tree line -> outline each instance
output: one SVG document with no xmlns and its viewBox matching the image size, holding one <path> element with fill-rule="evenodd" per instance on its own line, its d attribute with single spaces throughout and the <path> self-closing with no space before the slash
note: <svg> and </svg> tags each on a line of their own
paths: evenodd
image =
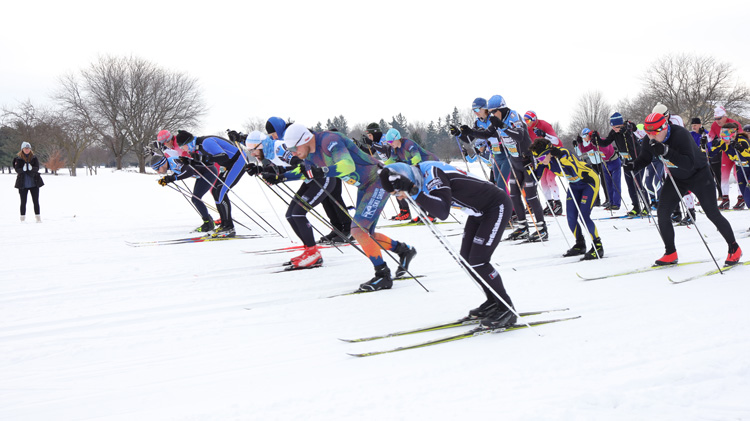
<svg viewBox="0 0 750 421">
<path fill-rule="evenodd" d="M 151 153 L 148 147 L 160 129 L 197 127 L 207 110 L 197 80 L 185 74 L 167 70 L 142 58 L 102 56 L 80 72 L 63 75 L 49 107 L 39 107 L 28 101 L 12 106 L 4 105 L 0 120 L 0 167 L 9 167 L 23 140 L 30 142 L 46 168 L 52 171 L 67 167 L 74 177 L 77 168 L 84 167 L 93 173 L 100 164 L 122 169 L 124 165 L 137 164 L 141 172 L 145 172 Z M 705 124 L 712 121 L 714 107 L 721 104 L 732 117 L 745 124 L 750 106 L 750 89 L 739 80 L 733 67 L 712 57 L 688 54 L 666 56 L 651 64 L 643 76 L 641 91 L 631 98 L 623 98 L 612 106 L 601 91 L 583 92 L 575 105 L 570 124 L 565 128 L 555 121 L 549 121 L 567 146 L 584 127 L 606 133 L 609 129 L 609 116 L 616 111 L 633 122 L 642 122 L 657 102 L 665 104 L 672 113 L 682 116 L 686 123 L 693 117 L 699 117 Z M 448 160 L 460 157 L 460 150 L 449 131 L 451 125 L 471 125 L 475 117 L 471 109 L 454 107 L 452 111 L 429 122 L 410 121 L 402 113 L 377 120 L 382 132 L 394 128 L 443 159 Z M 343 114 L 316 123 L 312 130 L 336 129 L 353 139 L 360 140 L 369 121 L 351 124 Z M 266 117 L 249 117 L 243 125 L 243 130 L 264 130 Z"/>
</svg>

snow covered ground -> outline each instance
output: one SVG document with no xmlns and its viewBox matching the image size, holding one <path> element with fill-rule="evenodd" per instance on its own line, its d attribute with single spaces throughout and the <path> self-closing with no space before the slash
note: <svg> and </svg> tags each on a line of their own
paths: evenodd
<svg viewBox="0 0 750 421">
<path fill-rule="evenodd" d="M 382 228 L 385 233 L 416 246 L 419 252 L 411 267 L 430 292 L 410 280 L 396 282 L 392 290 L 353 296 L 326 298 L 355 288 L 373 275 L 369 262 L 352 248 L 324 249 L 325 267 L 309 271 L 270 274 L 290 254 L 258 255 L 241 252 L 292 245 L 289 239 L 270 238 L 135 248 L 125 242 L 182 238 L 201 221 L 179 194 L 157 185 L 155 176 L 104 170 L 97 176 L 45 176 L 41 195 L 43 224 L 19 223 L 14 176 L 1 175 L 0 225 L 3 263 L 0 268 L 0 420 L 127 420 L 410 419 L 605 420 L 750 420 L 750 279 L 750 267 L 673 286 L 666 277 L 682 278 L 712 269 L 712 262 L 584 283 L 575 275 L 593 276 L 648 266 L 664 252 L 657 230 L 646 220 L 598 220 L 607 258 L 592 263 L 559 257 L 568 247 L 558 226 L 549 220 L 551 240 L 543 244 L 501 244 L 493 257 L 519 312 L 567 307 L 568 311 L 527 318 L 531 320 L 580 315 L 578 320 L 391 354 L 356 359 L 346 354 L 405 345 L 454 333 L 445 331 L 352 344 L 337 340 L 413 328 L 460 317 L 484 299 L 425 227 Z M 275 200 L 272 208 L 255 180 L 244 177 L 237 192 L 277 227 L 285 209 Z M 709 255 L 694 228 L 677 227 L 676 232 L 680 261 L 707 260 Z M 725 242 L 701 213 L 698 225 L 715 256 L 723 261 L 727 253 Z M 750 227 L 750 210 L 724 213 L 739 234 Z M 439 225 L 446 234 L 460 233 L 458 224 Z M 234 214 L 240 222 L 249 223 L 235 202 Z M 750 240 L 738 239 L 750 258 Z M 563 219 L 564 235 L 573 241 Z M 609 215 L 597 207 L 595 217 Z M 450 237 L 457 246 L 461 236 Z"/>
</svg>

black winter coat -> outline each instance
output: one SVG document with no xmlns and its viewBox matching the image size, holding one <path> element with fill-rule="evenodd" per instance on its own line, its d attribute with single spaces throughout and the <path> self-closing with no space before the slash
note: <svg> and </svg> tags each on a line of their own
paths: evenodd
<svg viewBox="0 0 750 421">
<path fill-rule="evenodd" d="M 39 173 L 39 162 L 36 156 L 33 156 L 30 162 L 31 166 L 32 167 L 30 171 L 24 171 L 24 167 L 27 161 L 17 156 L 13 159 L 13 166 L 16 172 L 18 173 L 15 184 L 15 188 L 20 189 L 24 188 L 24 183 L 25 175 L 27 174 L 31 175 L 34 179 L 35 187 L 42 187 L 44 184 L 40 174 Z"/>
</svg>

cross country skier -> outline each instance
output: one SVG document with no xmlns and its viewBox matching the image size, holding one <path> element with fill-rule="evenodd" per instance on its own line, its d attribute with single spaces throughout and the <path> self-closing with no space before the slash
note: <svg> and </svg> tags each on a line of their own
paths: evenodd
<svg viewBox="0 0 750 421">
<path fill-rule="evenodd" d="M 225 168 L 224 174 L 220 175 L 219 180 L 212 192 L 221 220 L 220 226 L 211 235 L 215 237 L 234 237 L 236 234 L 231 213 L 231 204 L 227 196 L 228 190 L 236 184 L 245 172 L 245 161 L 239 149 L 227 140 L 216 136 L 208 136 L 196 137 L 187 131 L 179 130 L 175 138 L 176 142 L 184 151 L 188 152 L 191 156 L 179 158 L 188 166 L 197 169 L 201 167 L 207 167 L 217 164 Z"/>
<path fill-rule="evenodd" d="M 597 173 L 564 149 L 553 146 L 549 139 L 537 138 L 531 146 L 531 150 L 538 162 L 537 173 L 544 169 L 548 169 L 557 175 L 567 177 L 570 192 L 566 201 L 566 211 L 569 227 L 573 233 L 576 240 L 575 245 L 565 253 L 564 257 L 584 255 L 583 260 L 591 260 L 603 257 L 603 247 L 595 224 L 591 218 L 591 212 L 599 191 L 600 183 Z M 579 222 L 579 211 L 588 231 L 592 238 L 593 244 L 590 250 L 586 253 L 586 244 L 583 229 Z"/>
<path fill-rule="evenodd" d="M 384 163 L 384 165 L 399 162 L 403 162 L 411 165 L 415 165 L 423 161 L 439 161 L 439 158 L 431 152 L 427 151 L 411 139 L 402 138 L 400 132 L 396 128 L 391 128 L 381 139 L 381 143 L 384 143 L 392 149 L 388 159 Z M 403 199 L 397 199 L 402 214 L 405 213 L 407 220 L 411 218 L 408 202 Z M 420 218 L 416 217 L 412 222 L 418 222 Z"/>
<path fill-rule="evenodd" d="M 385 190 L 403 197 L 409 195 L 424 209 L 443 221 L 449 216 L 451 207 L 459 208 L 469 215 L 464 228 L 460 254 L 482 279 L 477 281 L 482 287 L 487 298 L 479 307 L 470 311 L 467 319 L 482 319 L 481 326 L 489 328 L 498 328 L 514 324 L 517 319 L 515 315 L 506 305 L 513 306 L 512 302 L 505 289 L 500 275 L 490 262 L 490 258 L 501 240 L 502 233 L 510 218 L 512 209 L 511 200 L 505 192 L 489 182 L 459 170 L 452 166 L 439 162 L 426 161 L 414 166 L 401 163 L 387 165 L 380 173 L 380 179 Z M 495 294 L 502 298 L 503 302 L 497 298 Z"/>
<path fill-rule="evenodd" d="M 170 183 L 192 177 L 196 178 L 192 193 L 191 201 L 202 218 L 202 225 L 195 229 L 196 232 L 208 232 L 214 230 L 215 224 L 204 203 L 201 199 L 206 193 L 212 189 L 217 182 L 218 170 L 218 165 L 199 166 L 192 169 L 178 160 L 182 156 L 190 156 L 187 152 L 182 151 L 177 144 L 174 136 L 167 130 L 161 130 L 157 136 L 157 143 L 163 154 L 162 158 L 151 167 L 160 174 L 164 174 L 170 169 L 174 174 L 166 175 L 157 181 L 162 187 Z"/>
<path fill-rule="evenodd" d="M 548 139 L 553 146 L 559 148 L 563 147 L 562 141 L 558 138 L 554 129 L 549 123 L 538 118 L 536 112 L 529 110 L 524 115 L 524 122 L 526 123 L 531 139 L 542 138 Z M 545 215 L 551 215 L 550 209 L 557 215 L 562 215 L 562 206 L 555 174 L 547 168 L 538 179 L 542 188 L 543 195 L 548 201 L 550 206 L 545 208 Z"/>
<path fill-rule="evenodd" d="M 633 171 L 637 172 L 646 167 L 655 156 L 664 160 L 669 173 L 667 177 L 672 179 L 680 191 L 676 191 L 672 182 L 668 180 L 661 193 L 657 211 L 657 219 L 662 239 L 665 245 L 665 255 L 655 262 L 656 265 L 665 265 L 676 264 L 678 260 L 674 239 L 674 230 L 670 216 L 673 210 L 678 204 L 682 195 L 689 190 L 698 198 L 708 219 L 714 224 L 728 245 L 728 254 L 724 265 L 736 265 L 743 254 L 736 241 L 730 223 L 722 216 L 715 199 L 715 185 L 706 161 L 699 148 L 694 142 L 692 137 L 686 129 L 677 125 L 670 125 L 664 114 L 652 113 L 645 120 L 644 128 L 650 140 L 642 144 L 641 153 L 634 163 Z"/>
<path fill-rule="evenodd" d="M 320 186 L 326 179 L 335 177 L 350 185 L 358 188 L 356 211 L 351 223 L 351 233 L 370 259 L 375 269 L 375 276 L 369 281 L 360 285 L 360 291 L 372 291 L 391 288 L 393 283 L 390 270 L 383 260 L 380 247 L 393 252 L 399 256 L 399 265 L 395 273 L 396 277 L 402 276 L 408 269 L 409 263 L 417 253 L 415 248 L 374 231 L 378 219 L 386 202 L 387 196 L 381 185 L 378 175 L 379 162 L 358 148 L 353 141 L 337 132 L 326 131 L 311 133 L 303 124 L 295 123 L 288 127 L 284 136 L 284 144 L 293 155 L 304 161 L 302 165 L 277 177 L 276 182 L 294 180 L 313 180 L 313 184 Z"/>
<path fill-rule="evenodd" d="M 508 181 L 510 189 L 510 196 L 517 214 L 519 227 L 509 235 L 509 239 L 520 239 L 527 238 L 531 241 L 545 241 L 548 236 L 547 228 L 544 219 L 544 213 L 539 200 L 535 181 L 527 171 L 532 162 L 532 155 L 529 149 L 531 141 L 526 125 L 516 111 L 510 109 L 501 95 L 494 95 L 489 100 L 487 106 L 490 115 L 489 120 L 491 124 L 488 129 L 461 127 L 461 135 L 485 139 L 497 136 L 501 141 L 510 161 L 512 170 Z M 530 234 L 525 211 L 524 198 L 535 218 L 536 231 Z"/>
<path fill-rule="evenodd" d="M 727 156 L 736 164 L 737 182 L 740 194 L 743 199 L 743 203 L 750 203 L 750 187 L 748 183 L 750 172 L 750 153 L 747 133 L 738 133 L 739 126 L 734 123 L 726 123 L 722 128 L 719 136 L 726 152 Z"/>
</svg>

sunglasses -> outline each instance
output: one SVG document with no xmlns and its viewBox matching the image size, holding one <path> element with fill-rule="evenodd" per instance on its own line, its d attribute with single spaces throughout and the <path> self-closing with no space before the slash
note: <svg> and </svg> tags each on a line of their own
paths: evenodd
<svg viewBox="0 0 750 421">
<path fill-rule="evenodd" d="M 490 108 L 489 113 L 493 114 L 500 111 L 500 108 L 493 108 L 495 109 L 491 109 Z"/>
<path fill-rule="evenodd" d="M 473 108 L 473 110 L 472 108 L 473 112 L 478 113 L 481 111 L 481 108 Z"/>
<path fill-rule="evenodd" d="M 722 120 L 720 119 L 724 118 L 724 116 L 720 117 L 715 117 L 714 120 L 717 121 Z"/>
</svg>

